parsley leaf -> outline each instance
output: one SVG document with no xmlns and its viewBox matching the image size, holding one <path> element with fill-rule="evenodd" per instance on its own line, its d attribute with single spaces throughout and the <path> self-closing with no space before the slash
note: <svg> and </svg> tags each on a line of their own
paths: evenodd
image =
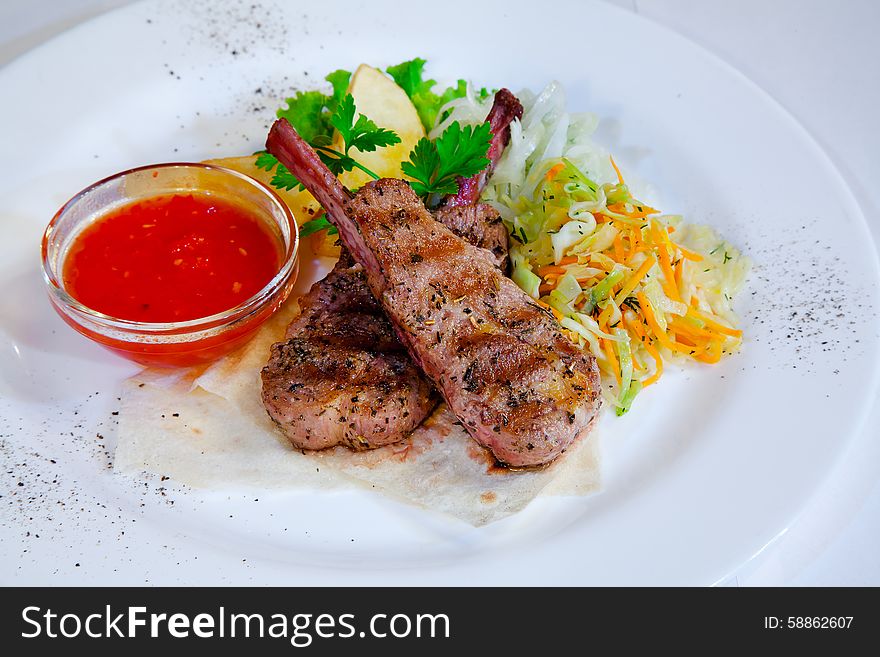
<svg viewBox="0 0 880 657">
<path fill-rule="evenodd" d="M 356 161 L 349 154 L 352 148 L 362 152 L 374 152 L 377 148 L 400 143 L 401 139 L 394 131 L 379 127 L 372 121 L 362 114 L 358 115 L 355 121 L 356 109 L 353 96 L 346 93 L 339 102 L 330 120 L 330 124 L 338 131 L 343 140 L 344 150 L 341 152 L 331 147 L 331 141 L 320 138 L 310 142 L 327 167 L 338 177 L 342 172 L 357 168 L 362 170 L 375 179 L 379 179 L 377 175 Z"/>
<path fill-rule="evenodd" d="M 304 189 L 302 184 L 283 164 L 279 163 L 275 174 L 270 181 L 270 183 L 273 187 L 287 191 L 297 188 Z"/>
<path fill-rule="evenodd" d="M 357 162 L 349 153 L 353 149 L 362 152 L 372 152 L 378 148 L 400 143 L 400 138 L 394 131 L 379 127 L 372 121 L 362 114 L 357 114 L 353 95 L 345 93 L 352 73 L 340 70 L 329 74 L 326 78 L 334 88 L 333 95 L 329 96 L 316 92 L 299 92 L 296 97 L 287 99 L 288 108 L 277 111 L 278 116 L 287 119 L 300 134 L 315 150 L 325 165 L 337 176 L 358 167 L 374 178 L 379 178 L 376 174 Z M 259 152 L 255 163 L 258 168 L 275 173 L 269 183 L 274 187 L 288 191 L 296 187 L 305 188 L 298 179 L 272 155 L 266 152 Z M 338 131 L 343 140 L 343 152 L 333 149 L 333 130 Z"/>
<path fill-rule="evenodd" d="M 409 156 L 409 160 L 401 164 L 401 171 L 415 180 L 411 185 L 418 195 L 427 195 L 432 186 L 432 178 L 440 166 L 440 158 L 435 143 L 423 137 L 417 143 Z"/>
<path fill-rule="evenodd" d="M 470 177 L 482 171 L 489 164 L 489 160 L 486 156 L 492 137 L 490 126 L 488 122 L 475 126 L 467 126 L 463 127 L 455 120 L 435 142 L 440 158 L 442 167 L 441 176 L 453 176 Z"/>
<path fill-rule="evenodd" d="M 361 113 L 355 122 L 354 117 L 356 110 L 353 97 L 348 93 L 341 101 L 335 113 L 331 118 L 331 123 L 339 132 L 345 142 L 345 155 L 353 148 L 363 152 L 371 152 L 381 147 L 397 144 L 401 141 L 398 135 L 394 132 L 384 128 L 380 128 L 372 121 Z"/>
<path fill-rule="evenodd" d="M 277 159 L 274 155 L 265 151 L 261 151 L 256 154 L 255 167 L 269 172 L 276 171 L 270 181 L 270 185 L 278 189 L 289 191 L 297 187 L 304 190 L 304 187 L 296 177 L 281 163 Z"/>
<path fill-rule="evenodd" d="M 346 94 L 339 103 L 334 113 L 330 119 L 330 122 L 335 129 L 338 130 L 346 144 L 350 141 L 356 110 L 354 100 L 352 94 Z"/>
<path fill-rule="evenodd" d="M 486 156 L 492 136 L 489 124 L 485 122 L 475 127 L 469 126 L 463 127 L 455 120 L 435 142 L 422 137 L 410 154 L 409 160 L 401 165 L 402 172 L 415 180 L 411 185 L 419 196 L 455 194 L 458 190 L 457 177 L 467 178 L 477 174 L 488 166 L 489 160 Z"/>
<path fill-rule="evenodd" d="M 266 151 L 260 151 L 256 153 L 257 157 L 255 161 L 255 166 L 259 169 L 267 171 L 272 171 L 279 163 L 276 157 Z"/>
<path fill-rule="evenodd" d="M 326 217 L 322 215 L 303 224 L 299 229 L 299 234 L 302 239 L 314 233 L 324 229 L 328 229 L 328 234 L 337 234 L 338 230 L 329 221 Z"/>
</svg>

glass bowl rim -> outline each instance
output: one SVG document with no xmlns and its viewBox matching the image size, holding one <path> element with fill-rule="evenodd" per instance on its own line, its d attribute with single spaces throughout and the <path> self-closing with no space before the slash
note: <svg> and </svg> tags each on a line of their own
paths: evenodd
<svg viewBox="0 0 880 657">
<path fill-rule="evenodd" d="M 170 162 L 139 166 L 115 173 L 93 183 L 79 191 L 60 207 L 44 231 L 41 244 L 42 274 L 54 301 L 62 305 L 64 311 L 70 311 L 101 326 L 127 332 L 152 335 L 194 333 L 213 327 L 228 324 L 244 318 L 257 310 L 282 287 L 294 270 L 299 251 L 299 228 L 292 211 L 273 189 L 259 180 L 233 169 L 213 164 L 194 162 Z M 192 168 L 216 171 L 237 178 L 261 191 L 287 220 L 290 233 L 289 245 L 285 245 L 284 259 L 277 273 L 255 294 L 232 308 L 207 316 L 176 322 L 142 322 L 114 317 L 88 307 L 71 296 L 62 285 L 49 256 L 54 230 L 70 207 L 83 197 L 100 187 L 125 176 L 151 170 L 172 168 Z M 149 193 L 142 198 L 150 198 Z"/>
</svg>

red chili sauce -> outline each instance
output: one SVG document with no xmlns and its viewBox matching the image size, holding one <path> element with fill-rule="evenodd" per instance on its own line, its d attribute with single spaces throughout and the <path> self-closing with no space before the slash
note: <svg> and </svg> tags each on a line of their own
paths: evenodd
<svg viewBox="0 0 880 657">
<path fill-rule="evenodd" d="M 201 193 L 158 196 L 124 206 L 102 217 L 78 235 L 64 262 L 62 274 L 64 288 L 85 306 L 115 318 L 153 323 L 185 321 L 209 316 L 235 307 L 261 290 L 279 272 L 281 256 L 277 242 L 260 220 L 232 201 Z"/>
</svg>

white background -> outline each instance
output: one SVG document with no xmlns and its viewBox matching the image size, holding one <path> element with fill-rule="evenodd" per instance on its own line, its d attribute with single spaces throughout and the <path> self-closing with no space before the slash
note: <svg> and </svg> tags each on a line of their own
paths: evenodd
<svg viewBox="0 0 880 657">
<path fill-rule="evenodd" d="M 880 132 L 878 125 L 880 102 L 880 3 L 875 0 L 730 0 L 610 0 L 615 4 L 678 32 L 735 66 L 782 104 L 821 144 L 848 182 L 869 221 L 876 243 L 880 243 Z M 795 523 L 769 547 L 724 583 L 730 585 L 880 585 L 880 404 L 865 432 L 854 441 L 847 453 Z M 0 66 L 76 24 L 108 10 L 127 4 L 131 0 L 0 0 Z M 16 101 L 3 95 L 3 103 Z"/>
</svg>

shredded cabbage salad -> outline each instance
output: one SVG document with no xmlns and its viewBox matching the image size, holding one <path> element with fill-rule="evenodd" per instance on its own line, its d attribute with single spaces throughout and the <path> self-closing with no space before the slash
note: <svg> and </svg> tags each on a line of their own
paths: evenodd
<svg viewBox="0 0 880 657">
<path fill-rule="evenodd" d="M 744 282 L 749 266 L 748 260 L 709 227 L 684 223 L 681 216 L 664 214 L 634 198 L 614 160 L 591 140 L 598 122 L 593 115 L 566 113 L 564 90 L 554 81 L 537 95 L 525 90 L 517 94 L 524 106 L 523 119 L 511 125 L 511 139 L 482 197 L 498 209 L 511 235 L 512 279 L 541 305 L 552 312 L 572 340 L 595 355 L 602 373 L 604 395 L 621 416 L 630 408 L 637 394 L 660 379 L 666 361 L 672 359 L 714 363 L 740 347 L 742 337 L 731 302 Z M 492 97 L 471 92 L 444 105 L 430 137 L 438 135 L 454 120 L 466 125 L 482 123 L 491 106 Z"/>
</svg>

